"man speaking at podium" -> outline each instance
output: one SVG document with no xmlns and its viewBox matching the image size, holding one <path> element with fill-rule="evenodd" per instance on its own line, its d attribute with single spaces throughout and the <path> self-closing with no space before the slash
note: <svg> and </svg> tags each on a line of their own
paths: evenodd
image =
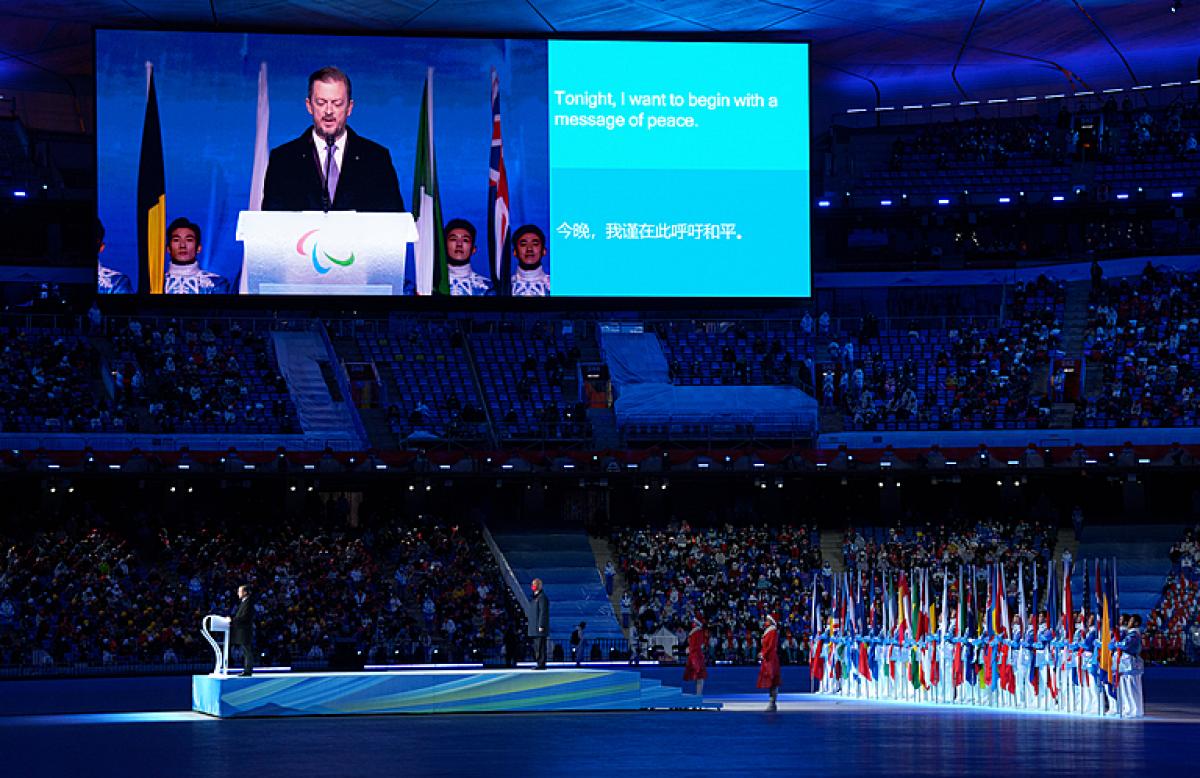
<svg viewBox="0 0 1200 778">
<path fill-rule="evenodd" d="M 295 139 L 271 150 L 265 177 L 262 211 L 317 211 L 404 212 L 404 204 L 390 155 L 386 148 L 357 134 L 345 124 L 354 107 L 350 78 L 337 67 L 324 67 L 309 75 L 306 107 L 313 120 L 313 126 Z"/>
</svg>

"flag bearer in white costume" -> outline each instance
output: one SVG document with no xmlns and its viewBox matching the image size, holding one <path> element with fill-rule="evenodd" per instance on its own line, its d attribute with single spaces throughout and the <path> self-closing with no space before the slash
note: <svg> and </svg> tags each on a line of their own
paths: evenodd
<svg viewBox="0 0 1200 778">
<path fill-rule="evenodd" d="M 457 218 L 448 222 L 444 227 L 445 241 L 447 252 L 451 296 L 489 296 L 493 294 L 493 288 L 490 279 L 474 271 L 470 262 L 476 251 L 476 228 L 468 220 Z"/>
<path fill-rule="evenodd" d="M 1122 653 L 1119 665 L 1120 676 L 1118 690 L 1121 715 L 1127 718 L 1140 718 L 1144 716 L 1142 680 L 1144 665 L 1140 656 L 1141 650 L 1141 616 L 1129 614 L 1126 618 L 1127 627 L 1123 638 L 1118 645 Z"/>
<path fill-rule="evenodd" d="M 518 263 L 516 271 L 511 277 L 511 296 L 544 297 L 550 295 L 550 277 L 543 264 L 547 253 L 545 235 L 541 229 L 533 225 L 523 225 L 516 230 L 512 238 L 513 254 Z"/>
</svg>

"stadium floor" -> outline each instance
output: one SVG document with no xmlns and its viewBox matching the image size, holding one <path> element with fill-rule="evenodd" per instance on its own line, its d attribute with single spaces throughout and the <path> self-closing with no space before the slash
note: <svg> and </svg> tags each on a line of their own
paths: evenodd
<svg viewBox="0 0 1200 778">
<path fill-rule="evenodd" d="M 221 720 L 190 712 L 71 714 L 0 717 L 0 750 L 7 775 L 208 775 L 247 771 L 261 775 L 602 776 L 644 773 L 696 774 L 957 775 L 973 773 L 1101 775 L 1160 769 L 1175 775 L 1193 774 L 1196 738 L 1200 736 L 1200 701 L 1147 705 L 1148 718 L 1137 722 L 831 700 L 803 694 L 782 694 L 779 712 L 765 714 L 763 694 L 716 697 L 727 704 L 725 711 L 558 714 L 497 714 Z"/>
</svg>

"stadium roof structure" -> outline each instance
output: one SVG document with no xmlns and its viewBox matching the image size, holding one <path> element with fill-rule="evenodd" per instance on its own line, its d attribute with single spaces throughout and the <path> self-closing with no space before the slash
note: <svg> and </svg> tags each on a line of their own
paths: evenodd
<svg viewBox="0 0 1200 778">
<path fill-rule="evenodd" d="M 524 0 L 324 0 L 169 0 L 23 0 L 0 11 L 0 89 L 61 93 L 90 82 L 92 26 L 329 32 L 612 33 L 749 33 L 810 40 L 813 44 L 813 72 L 818 95 L 833 111 L 851 104 L 874 105 L 946 98 L 997 97 L 1121 88 L 1196 78 L 1200 43 L 1200 0 L 880 0 Z"/>
</svg>

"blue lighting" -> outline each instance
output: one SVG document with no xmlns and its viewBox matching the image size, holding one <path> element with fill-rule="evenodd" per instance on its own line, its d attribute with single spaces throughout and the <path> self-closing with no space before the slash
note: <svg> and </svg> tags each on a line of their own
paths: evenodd
<svg viewBox="0 0 1200 778">
<path fill-rule="evenodd" d="M 1002 204 L 1006 204 L 1011 203 L 1011 198 L 1009 197 L 999 197 L 998 202 Z"/>
<path fill-rule="evenodd" d="M 942 205 L 948 205 L 950 202 L 950 200 L 945 198 L 940 198 L 937 200 L 937 204 Z"/>
<path fill-rule="evenodd" d="M 830 207 L 830 200 L 819 200 L 817 203 L 818 207 L 826 208 Z"/>
<path fill-rule="evenodd" d="M 1170 193 L 1170 197 L 1174 199 L 1179 199 L 1183 197 L 1184 193 L 1180 191 L 1175 191 Z"/>
<path fill-rule="evenodd" d="M 1052 196 L 1052 201 L 1055 202 L 1061 202 L 1065 200 L 1065 197 L 1062 195 L 1056 195 Z"/>
<path fill-rule="evenodd" d="M 23 198 L 27 197 L 27 192 L 24 190 L 13 190 L 13 196 L 17 198 Z"/>
<path fill-rule="evenodd" d="M 1126 193 L 1120 193 L 1116 195 L 1116 199 L 1121 200 L 1127 200 L 1130 196 Z"/>
<path fill-rule="evenodd" d="M 884 199 L 880 201 L 880 205 L 883 206 L 891 206 L 893 203 L 893 201 L 889 199 Z"/>
<path fill-rule="evenodd" d="M 189 711 L 164 711 L 159 712 L 90 713 L 86 714 L 53 714 L 17 717 L 12 720 L 13 724 L 40 726 L 65 726 L 152 723 L 187 722 L 214 722 L 220 720 L 200 713 Z"/>
</svg>

